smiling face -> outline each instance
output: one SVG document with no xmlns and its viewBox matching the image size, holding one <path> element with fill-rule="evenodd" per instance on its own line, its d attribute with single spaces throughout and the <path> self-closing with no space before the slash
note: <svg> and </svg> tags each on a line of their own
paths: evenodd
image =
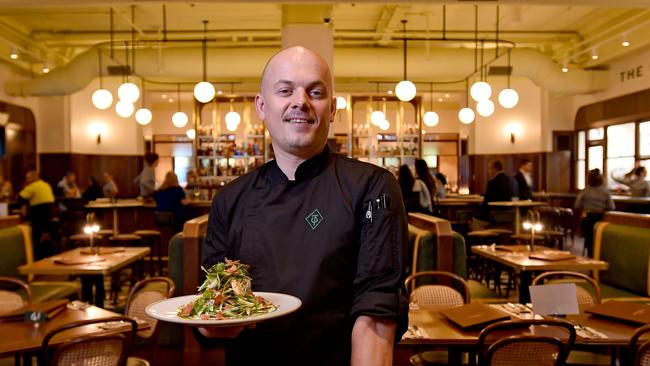
<svg viewBox="0 0 650 366">
<path fill-rule="evenodd" d="M 278 53 L 268 63 L 262 78 L 261 93 L 256 96 L 256 110 L 261 119 L 264 120 L 271 135 L 274 151 L 276 155 L 307 159 L 319 153 L 324 147 L 327 141 L 329 124 L 333 121 L 336 110 L 333 101 L 333 91 L 330 71 L 325 61 L 313 51 L 300 47 L 292 47 Z"/>
</svg>

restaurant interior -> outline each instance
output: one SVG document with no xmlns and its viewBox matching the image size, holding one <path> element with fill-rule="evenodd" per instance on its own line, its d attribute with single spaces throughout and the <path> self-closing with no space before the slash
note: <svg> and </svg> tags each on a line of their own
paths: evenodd
<svg viewBox="0 0 650 366">
<path fill-rule="evenodd" d="M 394 346 L 393 365 L 521 365 L 538 359 L 541 365 L 650 365 L 650 316 L 631 316 L 650 312 L 650 109 L 650 4 L 647 0 L 369 1 L 140 1 L 0 0 L 0 335 L 0 365 L 124 365 L 195 365 L 207 359 L 225 365 L 224 345 L 205 345 L 191 324 L 155 315 L 154 304 L 191 294 L 202 284 L 201 251 L 212 201 L 228 183 L 274 159 L 271 137 L 254 106 L 266 60 L 285 47 L 304 46 L 319 53 L 332 69 L 337 111 L 326 140 L 330 151 L 388 169 L 399 181 L 408 216 L 408 255 L 404 276 L 409 302 L 408 328 Z M 182 191 L 182 213 L 163 204 L 159 194 L 174 187 Z M 506 194 L 496 185 L 500 175 L 510 187 Z M 464 324 L 480 312 L 488 318 Z M 151 176 L 151 189 L 143 188 L 144 176 Z"/>
</svg>

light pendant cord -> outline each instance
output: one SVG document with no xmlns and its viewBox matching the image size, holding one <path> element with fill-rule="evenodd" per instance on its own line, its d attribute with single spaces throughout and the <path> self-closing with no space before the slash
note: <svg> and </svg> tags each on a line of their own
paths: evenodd
<svg viewBox="0 0 650 366">
<path fill-rule="evenodd" d="M 403 21 L 402 19 L 403 31 L 403 73 L 404 77 L 403 80 L 407 80 L 407 48 L 406 29 L 406 25 L 407 21 L 405 18 Z"/>
<path fill-rule="evenodd" d="M 466 80 L 465 78 L 466 87 L 465 104 L 466 107 L 469 107 L 469 101 L 468 103 L 469 97 L 468 98 L 469 90 L 469 78 L 467 78 Z"/>
<path fill-rule="evenodd" d="M 112 7 L 110 9 L 110 18 L 109 16 L 110 22 L 110 55 L 111 59 L 114 59 L 114 11 Z"/>
<path fill-rule="evenodd" d="M 203 75 L 203 81 L 207 81 L 207 50 L 207 30 L 208 20 L 203 20 L 204 29 L 203 31 L 204 35 L 202 43 L 202 47 Z"/>
<path fill-rule="evenodd" d="M 177 109 L 179 113 L 181 110 L 180 92 L 180 83 L 177 83 Z"/>
<path fill-rule="evenodd" d="M 134 73 L 136 72 L 135 61 L 135 9 L 136 5 L 132 5 L 131 8 L 131 66 L 132 68 L 130 73 Z"/>
<path fill-rule="evenodd" d="M 430 83 L 430 111 L 433 111 L 433 83 Z"/>
<path fill-rule="evenodd" d="M 510 57 L 511 53 L 511 49 L 508 49 L 507 57 L 508 67 L 507 86 L 508 89 L 510 89 L 510 80 L 512 71 L 511 66 L 511 61 Z"/>
<path fill-rule="evenodd" d="M 474 38 L 475 42 L 474 63 L 475 69 L 475 73 L 478 69 L 478 5 L 474 5 L 475 13 L 475 36 Z"/>
<path fill-rule="evenodd" d="M 495 58 L 496 60 L 499 56 L 499 33 L 500 9 L 498 4 L 496 7 L 496 32 L 495 37 L 496 35 L 495 52 Z"/>
<path fill-rule="evenodd" d="M 103 89 L 103 75 L 102 68 L 103 68 L 101 51 L 98 47 L 97 51 L 98 53 L 99 72 L 99 79 L 100 89 Z"/>
<path fill-rule="evenodd" d="M 446 5 L 443 5 L 442 18 L 442 37 L 443 41 L 446 40 Z"/>
</svg>

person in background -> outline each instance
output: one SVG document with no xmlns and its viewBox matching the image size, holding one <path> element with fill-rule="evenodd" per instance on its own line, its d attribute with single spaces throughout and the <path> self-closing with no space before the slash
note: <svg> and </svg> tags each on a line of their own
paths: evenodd
<svg viewBox="0 0 650 366">
<path fill-rule="evenodd" d="M 431 174 L 430 170 L 425 160 L 421 159 L 416 159 L 415 164 L 415 169 L 417 176 L 426 186 L 431 196 L 432 200 L 435 205 L 435 199 L 444 198 L 446 195 L 446 191 L 444 187 L 440 181 Z"/>
<path fill-rule="evenodd" d="M 173 216 L 173 223 L 175 231 L 176 232 L 182 231 L 183 224 L 188 219 L 188 215 L 186 207 L 189 201 L 186 197 L 184 190 L 180 187 L 177 175 L 172 171 L 166 172 L 166 174 L 163 182 L 159 190 L 154 193 L 154 197 L 156 202 L 158 212 L 171 212 Z"/>
<path fill-rule="evenodd" d="M 143 198 L 152 198 L 154 194 L 155 188 L 155 168 L 158 164 L 159 157 L 157 153 L 147 152 L 144 157 L 144 166 L 142 170 L 138 176 L 132 182 L 139 187 L 139 196 Z"/>
<path fill-rule="evenodd" d="M 642 166 L 633 169 L 629 172 L 621 179 L 614 177 L 612 172 L 611 177 L 617 182 L 628 186 L 632 196 L 641 196 L 641 197 L 650 195 L 650 183 L 646 180 L 647 172 L 646 168 Z"/>
<path fill-rule="evenodd" d="M 492 209 L 497 210 L 502 208 L 490 207 L 488 202 L 504 201 L 511 201 L 513 197 L 517 197 L 516 190 L 516 183 L 512 177 L 506 174 L 503 170 L 503 166 L 501 162 L 495 159 L 489 167 L 488 171 L 490 178 L 488 182 L 481 207 L 471 226 L 473 230 L 479 230 L 488 226 L 491 220 L 490 216 L 490 212 Z"/>
<path fill-rule="evenodd" d="M 76 176 L 74 172 L 70 171 L 60 180 L 56 187 L 60 190 L 62 196 L 69 198 L 81 198 L 81 193 L 79 188 L 76 183 Z"/>
<path fill-rule="evenodd" d="M 605 211 L 614 210 L 615 206 L 611 195 L 608 189 L 603 185 L 603 178 L 598 169 L 593 169 L 588 173 L 587 182 L 587 187 L 578 194 L 574 207 L 577 210 L 581 210 L 581 214 L 580 225 L 584 239 L 584 246 L 587 250 L 588 257 L 593 257 L 593 228 L 596 222 L 600 221 L 603 217 Z"/>
<path fill-rule="evenodd" d="M 532 192 L 533 182 L 532 175 L 532 171 L 533 165 L 531 161 L 527 159 L 521 161 L 518 171 L 514 176 L 517 183 L 518 192 L 518 196 L 520 200 L 532 200 L 533 197 Z"/>
<path fill-rule="evenodd" d="M 12 201 L 14 197 L 14 195 L 13 186 L 9 180 L 5 180 L 3 175 L 0 175 L 0 201 L 7 202 Z"/>
<path fill-rule="evenodd" d="M 102 188 L 103 196 L 106 198 L 115 199 L 118 193 L 118 187 L 114 179 L 113 175 L 109 172 L 105 172 L 104 175 L 105 184 Z"/>
<path fill-rule="evenodd" d="M 101 188 L 99 184 L 95 178 L 91 176 L 88 180 L 88 186 L 84 191 L 82 195 L 82 199 L 87 202 L 97 200 L 95 199 L 103 197 L 103 193 Z"/>
<path fill-rule="evenodd" d="M 398 183 L 401 189 L 404 204 L 407 212 L 421 212 L 431 214 L 432 212 L 432 200 L 428 189 L 423 181 L 414 177 L 408 165 L 403 165 L 399 168 L 398 175 Z"/>
<path fill-rule="evenodd" d="M 447 184 L 448 184 L 446 176 L 442 173 L 438 171 L 438 172 L 435 173 L 435 177 L 440 184 L 439 185 L 437 194 L 436 194 L 438 198 L 446 198 L 447 192 Z"/>
<path fill-rule="evenodd" d="M 40 178 L 38 172 L 31 170 L 26 173 L 25 180 L 25 186 L 19 193 L 20 198 L 28 203 L 29 209 L 27 216 L 31 223 L 32 232 L 33 252 L 36 260 L 44 258 L 51 254 L 51 236 L 50 225 L 55 198 L 51 186 Z"/>
<path fill-rule="evenodd" d="M 393 346 L 401 337 L 407 324 L 408 304 L 403 286 L 404 281 L 408 230 L 399 186 L 390 172 L 377 166 L 354 160 L 332 153 L 327 146 L 328 129 L 336 114 L 332 76 L 326 61 L 315 52 L 302 47 L 288 47 L 279 52 L 269 60 L 262 75 L 261 88 L 255 99 L 256 111 L 271 135 L 275 159 L 229 183 L 214 197 L 206 237 L 201 249 L 205 269 L 227 258 L 251 265 L 252 290 L 288 293 L 303 300 L 301 308 L 292 314 L 256 324 L 255 330 L 240 327 L 199 328 L 199 332 L 210 337 L 236 337 L 225 342 L 226 365 L 392 365 Z"/>
</svg>

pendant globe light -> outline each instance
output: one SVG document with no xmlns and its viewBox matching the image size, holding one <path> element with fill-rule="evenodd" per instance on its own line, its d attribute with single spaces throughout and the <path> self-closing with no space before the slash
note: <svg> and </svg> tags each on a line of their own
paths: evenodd
<svg viewBox="0 0 650 366">
<path fill-rule="evenodd" d="M 188 122 L 188 115 L 181 111 L 180 90 L 180 83 L 178 83 L 177 86 L 177 112 L 174 113 L 172 117 L 172 123 L 175 127 L 180 128 L 182 128 L 186 126 Z"/>
<path fill-rule="evenodd" d="M 106 110 L 112 105 L 113 101 L 113 97 L 110 91 L 103 88 L 103 72 L 102 57 L 101 52 L 98 48 L 99 72 L 99 82 L 100 86 L 99 89 L 95 90 L 92 95 L 92 102 L 95 107 L 101 110 Z"/>
<path fill-rule="evenodd" d="M 371 124 L 375 126 L 379 126 L 381 122 L 385 120 L 386 118 L 385 113 L 379 109 L 379 102 L 377 101 L 376 109 L 372 112 L 370 116 Z M 376 83 L 376 94 L 379 95 L 379 83 Z"/>
<path fill-rule="evenodd" d="M 407 19 L 402 20 L 403 30 L 403 80 L 398 83 L 395 88 L 395 93 L 398 98 L 402 101 L 407 102 L 411 100 L 415 97 L 417 91 L 415 84 L 407 79 L 407 48 L 406 31 L 406 27 Z"/>
<path fill-rule="evenodd" d="M 135 109 L 133 104 L 124 100 L 121 100 L 116 103 L 115 108 L 116 112 L 120 117 L 124 118 L 128 118 L 134 113 L 134 109 Z"/>
<path fill-rule="evenodd" d="M 189 139 L 194 140 L 196 136 L 196 132 L 195 129 L 190 129 L 186 130 L 186 135 Z"/>
<path fill-rule="evenodd" d="M 202 43 L 202 55 L 203 73 L 203 77 L 202 81 L 196 84 L 194 88 L 194 96 L 199 102 L 204 103 L 208 103 L 214 98 L 215 94 L 215 88 L 211 83 L 207 81 L 207 71 L 206 67 L 207 51 L 207 27 L 208 21 L 203 19 L 204 29 L 204 37 Z"/>
<path fill-rule="evenodd" d="M 135 112 L 135 118 L 137 123 L 141 125 L 148 125 L 152 120 L 152 112 L 146 107 L 145 96 L 145 89 L 144 78 L 142 81 L 142 107 Z"/>
<path fill-rule="evenodd" d="M 137 86 L 129 81 L 129 75 L 135 71 L 135 66 L 134 61 L 129 69 L 129 46 L 127 42 L 125 42 L 125 52 L 127 73 L 126 74 L 126 81 L 118 87 L 118 96 L 120 100 L 128 102 L 132 104 L 136 102 L 139 98 L 140 92 Z M 133 60 L 135 60 L 133 56 L 135 50 L 134 46 L 135 40 L 135 34 L 134 23 L 135 25 L 134 13 L 135 5 L 131 5 L 131 49 Z"/>
<path fill-rule="evenodd" d="M 439 115 L 434 111 L 433 110 L 433 83 L 430 83 L 430 106 L 429 111 L 426 112 L 423 117 L 424 124 L 429 127 L 433 127 L 437 125 L 439 122 Z"/>
<path fill-rule="evenodd" d="M 485 99 L 480 101 L 479 101 L 476 106 L 477 113 L 483 117 L 489 117 L 493 114 L 495 110 L 495 106 L 493 102 L 489 99 Z"/>
<path fill-rule="evenodd" d="M 512 70 L 510 60 L 510 48 L 507 55 L 508 65 L 507 88 L 502 90 L 499 94 L 498 97 L 499 104 L 504 108 L 509 109 L 514 108 L 518 104 L 519 98 L 517 91 L 511 88 L 510 83 L 511 72 Z"/>
<path fill-rule="evenodd" d="M 472 109 L 468 107 L 468 87 L 469 81 L 470 80 L 466 79 L 466 88 L 465 103 L 466 107 L 463 108 L 459 111 L 458 116 L 461 123 L 466 124 L 470 124 L 474 121 L 475 117 L 475 113 Z"/>
</svg>

